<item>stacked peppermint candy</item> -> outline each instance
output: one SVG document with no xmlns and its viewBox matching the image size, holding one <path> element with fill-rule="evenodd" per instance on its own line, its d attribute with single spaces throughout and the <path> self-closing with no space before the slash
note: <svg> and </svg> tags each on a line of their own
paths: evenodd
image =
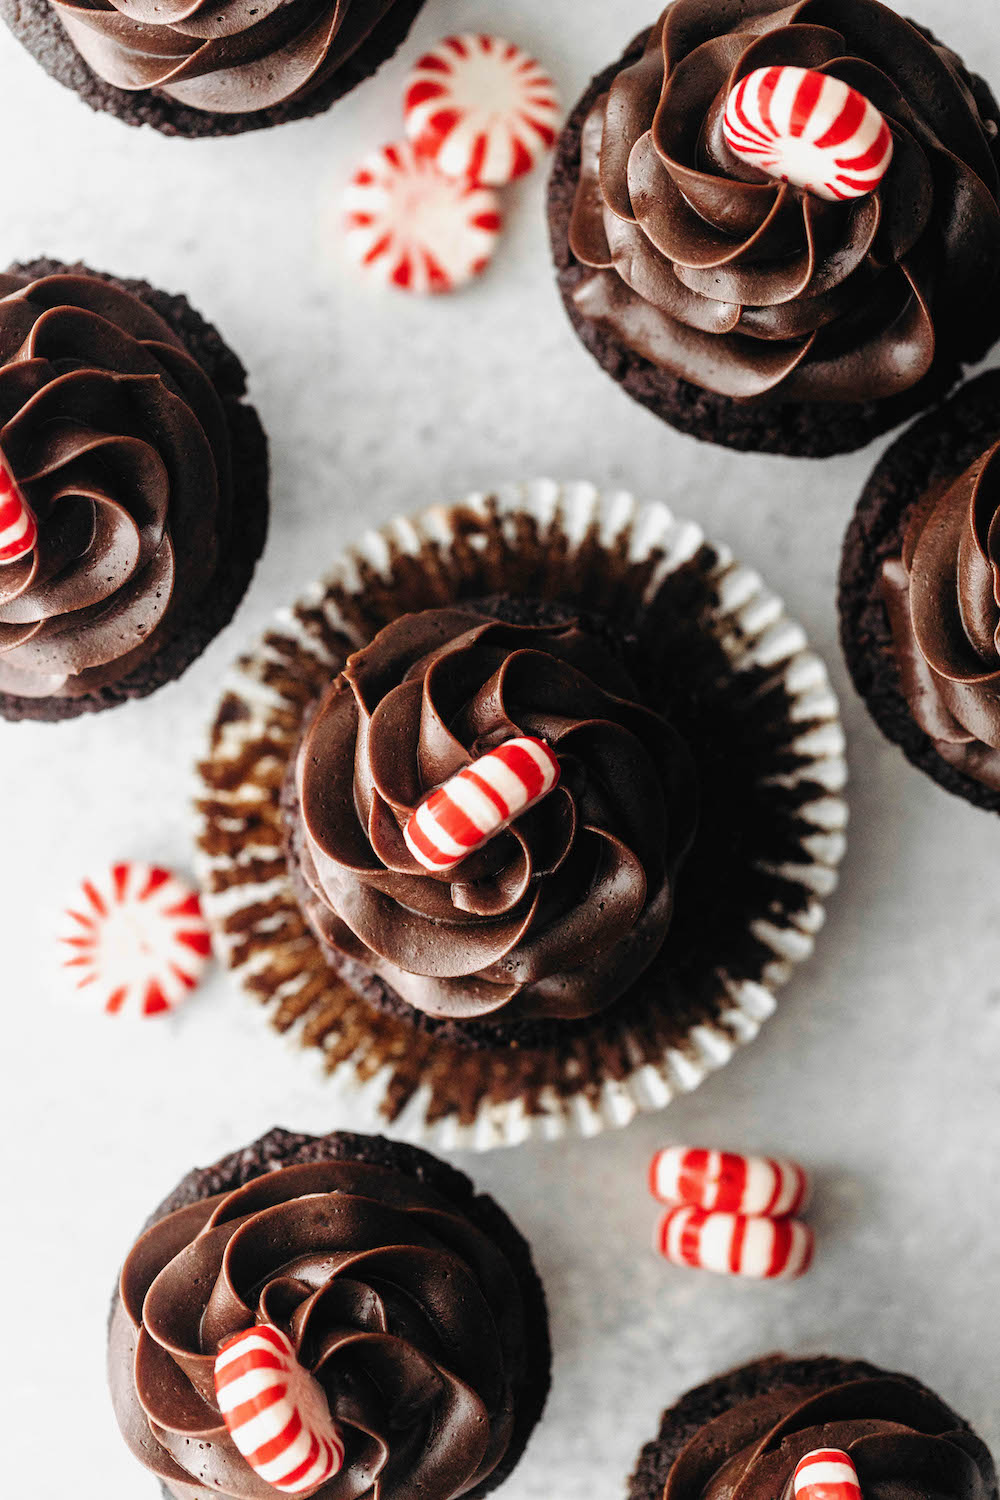
<svg viewBox="0 0 1000 1500">
<path fill-rule="evenodd" d="M 536 61 L 516 45 L 495 36 L 469 33 L 446 37 L 417 61 L 407 80 L 404 103 L 405 137 L 370 154 L 355 172 L 343 200 L 346 250 L 358 266 L 382 284 L 420 293 L 448 292 L 468 283 L 489 266 L 504 222 L 497 189 L 526 174 L 555 143 L 560 110 L 553 80 Z"/>
<path fill-rule="evenodd" d="M 808 1197 L 809 1183 L 804 1168 L 791 1161 L 674 1145 L 657 1153 L 651 1163 L 649 1181 L 653 1196 L 670 1207 L 658 1226 L 658 1249 L 673 1264 L 759 1280 L 793 1279 L 805 1273 L 811 1263 L 814 1245 L 812 1230 L 797 1217 Z"/>
</svg>

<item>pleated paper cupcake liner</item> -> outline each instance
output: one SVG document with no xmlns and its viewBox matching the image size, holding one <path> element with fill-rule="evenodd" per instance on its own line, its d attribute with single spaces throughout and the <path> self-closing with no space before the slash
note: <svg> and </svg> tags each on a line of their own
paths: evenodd
<svg viewBox="0 0 1000 1500">
<path fill-rule="evenodd" d="M 393 522 L 364 536 L 231 668 L 198 772 L 198 863 L 206 911 L 226 961 L 249 998 L 323 1066 L 336 1102 L 433 1148 L 487 1148 L 540 1138 L 591 1136 L 665 1106 L 729 1061 L 775 1010 L 777 992 L 812 951 L 844 849 L 846 765 L 838 707 L 823 663 L 760 577 L 662 504 L 640 505 L 628 494 L 545 480 L 515 484 Z M 406 1017 L 374 1010 L 330 968 L 293 895 L 284 855 L 280 792 L 308 710 L 353 652 L 399 614 L 502 592 L 577 604 L 629 633 L 651 655 L 669 686 L 670 720 L 688 741 L 708 783 L 702 826 L 678 881 L 674 923 L 660 957 L 615 1007 L 586 1023 L 566 1023 L 564 1039 L 540 1047 L 466 1047 L 417 1029 Z"/>
</svg>

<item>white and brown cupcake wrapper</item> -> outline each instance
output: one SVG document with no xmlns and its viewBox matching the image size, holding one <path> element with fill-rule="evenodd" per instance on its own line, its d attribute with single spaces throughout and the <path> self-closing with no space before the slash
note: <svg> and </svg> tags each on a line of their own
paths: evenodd
<svg viewBox="0 0 1000 1500">
<path fill-rule="evenodd" d="M 356 1114 L 368 1109 L 402 1134 L 435 1146 L 485 1148 L 527 1139 L 599 1134 L 692 1089 L 754 1037 L 775 1007 L 775 994 L 812 950 L 844 848 L 846 765 L 838 708 L 824 665 L 760 578 L 660 504 L 643 507 L 625 493 L 602 494 L 590 485 L 535 480 L 432 509 L 369 533 L 231 669 L 199 771 L 198 850 L 205 909 L 228 965 L 274 1026 L 319 1053 L 333 1087 Z M 589 1023 L 566 1023 L 564 1034 L 540 1046 L 468 1048 L 415 1027 L 407 1017 L 374 1010 L 331 969 L 296 903 L 286 865 L 280 795 L 309 707 L 354 651 L 399 614 L 494 594 L 554 599 L 600 615 L 657 648 L 672 720 L 712 784 L 699 836 L 679 879 L 674 925 L 662 954 L 622 1001 Z"/>
</svg>

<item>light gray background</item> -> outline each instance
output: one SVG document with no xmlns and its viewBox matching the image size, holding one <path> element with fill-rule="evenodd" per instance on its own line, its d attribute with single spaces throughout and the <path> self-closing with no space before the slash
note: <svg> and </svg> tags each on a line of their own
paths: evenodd
<svg viewBox="0 0 1000 1500">
<path fill-rule="evenodd" d="M 4 1493 L 40 1500 L 127 1500 L 157 1493 L 120 1444 L 104 1391 L 102 1331 L 117 1265 L 145 1214 L 193 1163 L 206 1163 L 277 1122 L 312 1129 L 342 1125 L 305 1060 L 262 1031 L 222 974 L 166 1023 L 109 1022 L 59 991 L 51 933 L 64 893 L 82 875 L 126 856 L 189 866 L 188 776 L 227 661 L 365 524 L 514 476 L 584 477 L 667 500 L 760 569 L 804 622 L 842 691 L 852 759 L 852 830 L 844 878 L 816 953 L 755 1045 L 686 1101 L 598 1142 L 531 1148 L 463 1162 L 507 1207 L 533 1243 L 552 1306 L 556 1377 L 547 1416 L 505 1494 L 511 1500 L 618 1497 L 640 1443 L 652 1435 L 661 1407 L 697 1380 L 774 1348 L 862 1355 L 928 1379 L 1000 1450 L 996 1389 L 1000 1283 L 995 1231 L 1000 1202 L 1000 948 L 997 820 L 944 795 L 880 739 L 846 681 L 836 642 L 834 587 L 842 530 L 878 451 L 818 464 L 728 454 L 677 435 L 626 399 L 575 342 L 553 289 L 543 219 L 543 173 L 509 196 L 510 227 L 492 272 L 466 296 L 426 302 L 367 289 L 339 259 L 330 206 L 359 154 L 397 134 L 401 79 L 420 46 L 455 28 L 500 29 L 552 65 L 567 103 L 652 15 L 649 0 L 431 0 L 401 57 L 323 118 L 226 142 L 174 142 L 93 114 L 43 74 L 7 34 L 0 35 L 0 263 L 45 252 L 186 291 L 240 352 L 273 447 L 271 543 L 237 621 L 180 682 L 145 702 L 67 726 L 0 726 L 4 1165 L 3 1305 Z M 644 1189 L 647 1156 L 667 1139 L 796 1153 L 818 1171 L 816 1269 L 793 1287 L 758 1287 L 668 1268 L 649 1249 L 656 1212 Z M 1000 83 L 1000 48 L 993 0 L 913 0 L 928 22 L 985 75 Z"/>
</svg>

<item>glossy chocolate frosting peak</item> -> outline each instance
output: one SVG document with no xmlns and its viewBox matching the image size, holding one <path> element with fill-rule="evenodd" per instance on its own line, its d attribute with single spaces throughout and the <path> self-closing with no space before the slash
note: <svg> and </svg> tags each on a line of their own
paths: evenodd
<svg viewBox="0 0 1000 1500">
<path fill-rule="evenodd" d="M 690 755 L 661 717 L 637 703 L 638 690 L 610 651 L 575 623 L 517 627 L 460 607 L 402 616 L 353 657 L 321 703 L 299 754 L 296 773 L 299 811 L 294 850 L 311 893 L 306 912 L 322 938 L 384 979 L 405 1001 L 435 1017 L 504 1021 L 587 1016 L 609 1006 L 654 958 L 666 934 L 672 911 L 674 874 L 692 838 L 696 791 Z M 536 806 L 447 874 L 429 873 L 409 854 L 401 829 L 424 796 L 477 756 L 519 733 L 543 738 L 560 758 L 561 784 Z"/>
<path fill-rule="evenodd" d="M 907 527 L 901 556 L 885 563 L 883 582 L 905 693 L 915 718 L 946 761 L 991 788 L 1000 790 L 1000 448 L 998 444 L 949 486 L 930 495 L 916 507 Z"/>
<path fill-rule="evenodd" d="M 1000 238 L 994 123 L 983 121 L 955 56 L 875 0 L 674 0 L 651 31 L 640 59 L 624 69 L 592 109 L 583 132 L 581 174 L 571 229 L 571 247 L 578 261 L 593 269 L 574 292 L 579 310 L 656 366 L 724 396 L 855 402 L 891 396 L 916 384 L 930 368 L 940 344 L 975 335 L 977 308 L 996 291 Z M 749 72 L 772 65 L 794 65 L 828 72 L 856 89 L 885 115 L 894 136 L 893 164 L 873 194 L 835 204 L 769 177 L 735 157 L 724 140 L 722 121 L 729 92 Z"/>
<path fill-rule="evenodd" d="M 781 1387 L 737 1404 L 707 1424 L 686 1445 L 670 1469 L 663 1500 L 793 1500 L 792 1480 L 797 1463 L 810 1452 L 827 1447 L 846 1450 L 855 1464 L 865 1500 L 992 1500 L 996 1493 L 993 1463 L 980 1439 L 958 1426 L 954 1414 L 930 1392 L 904 1378 L 887 1376 L 809 1390 L 798 1385 Z"/>
<path fill-rule="evenodd" d="M 92 69 L 110 84 L 126 90 L 155 89 L 183 105 L 200 110 L 233 114 L 266 109 L 299 96 L 322 84 L 358 50 L 391 9 L 396 0 L 50 0 L 73 42 Z"/>
<path fill-rule="evenodd" d="M 219 542 L 230 526 L 230 444 L 224 414 L 214 387 L 171 328 L 149 306 L 116 285 L 84 274 L 53 274 L 34 281 L 10 273 L 0 276 L 0 447 L 38 523 L 38 543 L 31 555 L 0 568 L 0 691 L 31 697 L 77 696 L 120 679 L 149 657 L 169 635 L 172 623 L 203 594 L 216 568 Z"/>
<path fill-rule="evenodd" d="M 229 1438 L 214 1395 L 214 1359 L 221 1344 L 242 1330 L 267 1321 L 288 1334 L 299 1361 L 319 1382 L 347 1446 L 341 1473 L 308 1493 L 322 1500 L 454 1500 L 490 1475 L 507 1452 L 514 1421 L 512 1392 L 524 1357 L 523 1305 L 513 1270 L 492 1241 L 439 1194 L 399 1171 L 348 1161 L 327 1161 L 287 1167 L 169 1214 L 140 1237 L 124 1265 L 112 1326 L 109 1358 L 113 1399 L 119 1423 L 132 1451 L 178 1498 L 201 1500 L 216 1496 L 263 1500 L 278 1493 L 252 1471 Z"/>
</svg>

